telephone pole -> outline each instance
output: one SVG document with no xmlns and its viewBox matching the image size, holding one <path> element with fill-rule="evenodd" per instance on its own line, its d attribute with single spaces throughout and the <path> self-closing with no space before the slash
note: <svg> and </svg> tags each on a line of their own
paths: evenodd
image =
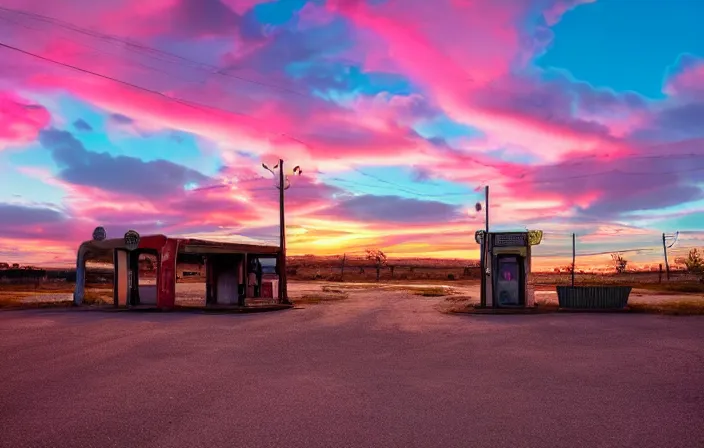
<svg viewBox="0 0 704 448">
<path fill-rule="evenodd" d="M 285 187 L 284 164 L 284 159 L 279 159 L 279 179 L 280 225 L 280 262 L 279 277 L 280 281 L 279 290 L 279 298 L 281 302 L 286 304 L 290 303 L 287 294 L 287 282 L 286 259 L 286 243 L 284 195 Z"/>
<path fill-rule="evenodd" d="M 666 270 L 667 280 L 670 280 L 670 272 L 668 260 L 667 251 L 666 239 L 667 237 L 665 233 L 662 234 L 662 238 L 664 253 L 665 262 Z"/>
<path fill-rule="evenodd" d="M 486 265 L 485 248 L 488 241 L 489 235 L 489 187 L 487 184 L 484 189 L 485 197 L 485 232 L 481 241 L 480 248 L 480 306 L 486 306 L 486 302 L 487 298 L 485 297 L 486 293 Z"/>
<path fill-rule="evenodd" d="M 279 168 L 278 177 L 280 220 L 280 245 L 278 266 L 279 268 L 279 300 L 283 303 L 290 304 L 287 292 L 286 252 L 286 237 L 285 214 L 285 196 L 284 191 L 290 187 L 290 184 L 287 184 L 288 179 L 284 173 L 284 160 L 280 158 L 278 164 L 272 168 Z M 300 166 L 295 166 L 292 173 L 300 176 L 302 173 Z M 277 175 L 273 169 L 269 168 L 266 164 L 262 163 L 262 167 L 266 169 L 276 177 Z"/>
</svg>

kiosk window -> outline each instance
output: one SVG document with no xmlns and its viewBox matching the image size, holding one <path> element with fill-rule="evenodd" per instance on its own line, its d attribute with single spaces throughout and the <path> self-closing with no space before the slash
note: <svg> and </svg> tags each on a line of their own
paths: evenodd
<svg viewBox="0 0 704 448">
<path fill-rule="evenodd" d="M 498 260 L 498 277 L 496 281 L 496 292 L 499 305 L 519 305 L 521 301 L 520 286 L 521 282 L 520 275 L 519 258 L 514 256 L 500 256 Z"/>
</svg>

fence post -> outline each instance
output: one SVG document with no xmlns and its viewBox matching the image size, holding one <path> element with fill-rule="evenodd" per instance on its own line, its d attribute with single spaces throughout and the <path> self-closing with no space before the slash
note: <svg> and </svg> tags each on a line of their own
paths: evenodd
<svg viewBox="0 0 704 448">
<path fill-rule="evenodd" d="M 661 262 L 659 265 L 659 283 L 663 283 L 662 282 L 663 266 Z"/>
<path fill-rule="evenodd" d="M 665 232 L 664 234 L 663 232 L 662 237 L 665 263 L 667 274 L 667 279 L 669 282 L 670 278 L 670 271 L 667 253 L 666 236 Z"/>
<path fill-rule="evenodd" d="M 575 285 L 575 275 L 576 253 L 576 235 L 574 232 L 572 235 L 572 267 L 571 272 L 571 286 L 574 287 Z"/>
<path fill-rule="evenodd" d="M 343 256 L 341 268 L 341 279 L 343 282 L 344 278 L 344 271 L 346 259 L 346 252 Z"/>
</svg>

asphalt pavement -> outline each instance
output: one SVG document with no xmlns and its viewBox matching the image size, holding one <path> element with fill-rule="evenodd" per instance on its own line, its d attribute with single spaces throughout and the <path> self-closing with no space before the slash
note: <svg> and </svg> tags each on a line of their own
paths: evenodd
<svg viewBox="0 0 704 448">
<path fill-rule="evenodd" d="M 44 310 L 0 312 L 0 447 L 308 447 L 567 447 L 704 448 L 704 318 L 617 314 L 568 314 L 508 316 L 454 316 L 437 313 L 432 306 L 439 299 L 412 298 L 402 293 L 385 293 L 377 297 L 357 296 L 342 302 L 256 315 L 214 315 L 183 313 L 121 313 Z"/>
</svg>

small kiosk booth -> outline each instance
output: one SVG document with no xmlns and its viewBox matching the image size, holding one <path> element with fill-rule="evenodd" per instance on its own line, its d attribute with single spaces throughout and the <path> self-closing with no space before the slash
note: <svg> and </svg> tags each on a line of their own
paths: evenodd
<svg viewBox="0 0 704 448">
<path fill-rule="evenodd" d="M 521 308 L 534 306 L 534 291 L 529 281 L 531 274 L 531 246 L 540 244 L 542 237 L 542 231 L 511 232 L 493 232 L 477 231 L 474 239 L 480 244 L 482 253 L 482 267 L 483 273 L 481 277 L 482 284 L 480 301 L 481 307 L 492 308 Z"/>
<path fill-rule="evenodd" d="M 201 262 L 205 267 L 205 296 L 202 304 L 208 307 L 246 306 L 249 299 L 269 299 L 269 303 L 276 302 L 284 305 L 288 302 L 286 292 L 278 287 L 278 269 L 281 253 L 278 246 L 253 242 L 239 243 L 228 241 L 212 241 L 183 237 L 174 238 L 163 235 L 140 236 L 137 232 L 130 230 L 122 238 L 106 239 L 105 229 L 101 227 L 95 229 L 92 240 L 81 244 L 77 252 L 76 284 L 74 295 L 74 304 L 81 305 L 85 294 L 86 259 L 94 257 L 108 258 L 112 255 L 114 266 L 113 298 L 115 307 L 154 307 L 162 309 L 174 309 L 176 302 L 177 261 L 185 260 Z M 154 280 L 140 284 L 140 257 L 143 253 L 156 259 L 156 274 Z M 276 274 L 262 275 L 260 259 L 275 259 Z"/>
</svg>

